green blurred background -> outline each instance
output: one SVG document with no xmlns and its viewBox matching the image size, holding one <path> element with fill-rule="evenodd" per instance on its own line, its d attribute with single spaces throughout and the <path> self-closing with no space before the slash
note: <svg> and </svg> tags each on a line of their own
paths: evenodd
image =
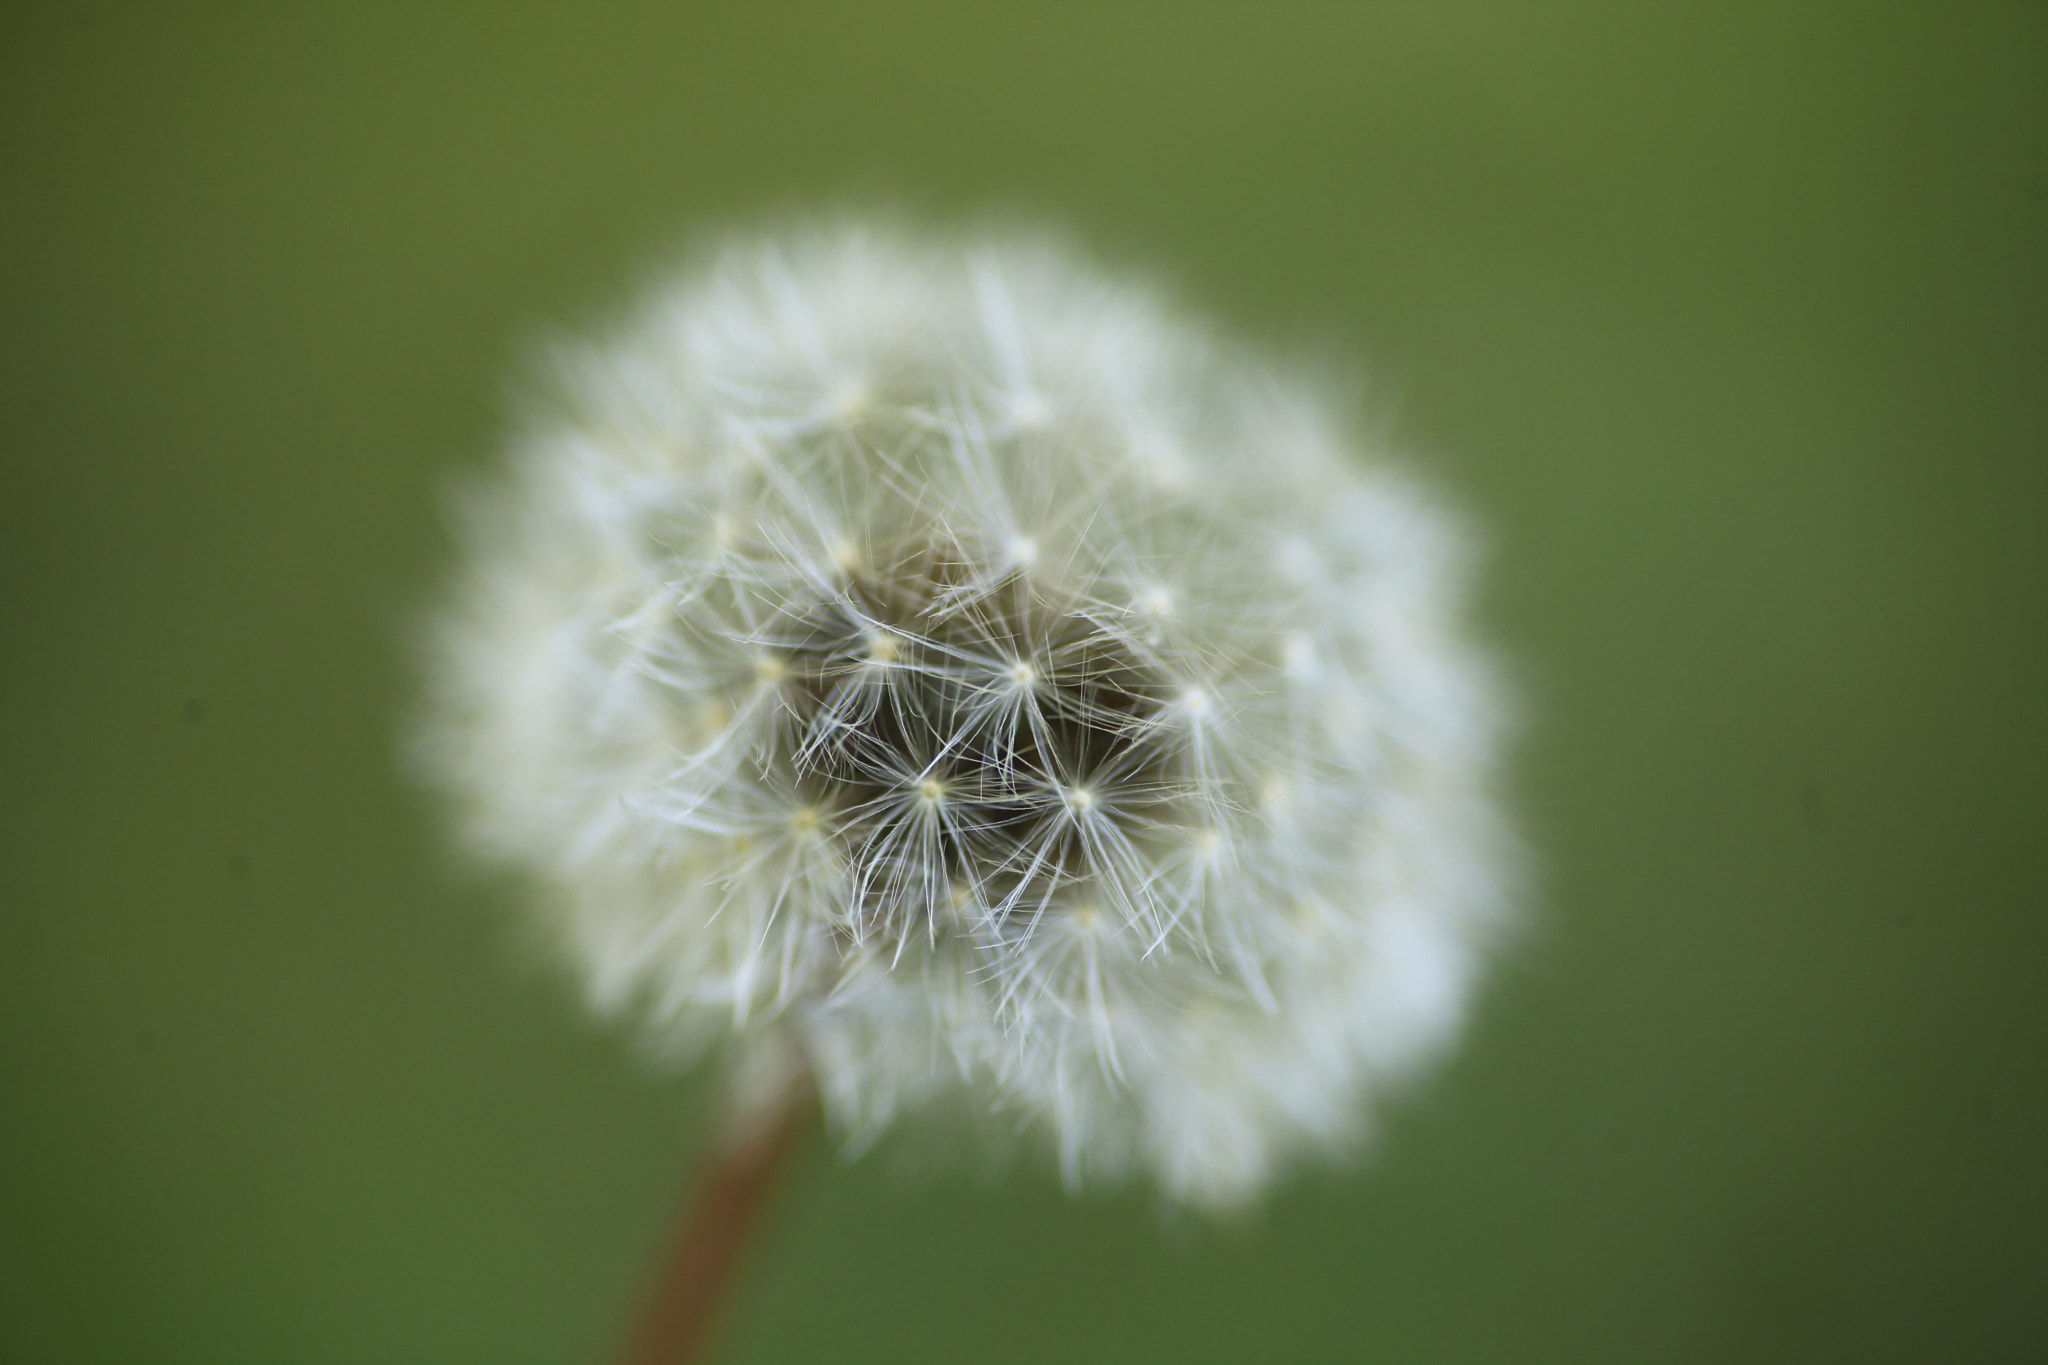
<svg viewBox="0 0 2048 1365">
<path fill-rule="evenodd" d="M 512 947 L 505 892 L 452 873 L 433 812 L 394 761 L 411 685 L 401 636 L 446 562 L 440 490 L 492 456 L 519 352 L 540 327 L 599 318 L 679 233 L 765 209 L 877 194 L 935 215 L 1018 207 L 1061 222 L 1256 337 L 1355 348 L 1381 428 L 1460 494 L 1493 534 L 1484 613 L 1529 698 L 1514 794 L 1536 852 L 1541 916 L 1445 1074 L 1397 1111 L 1361 1169 L 1305 1174 L 1247 1227 L 1184 1226 L 1134 1194 L 1072 1202 L 1040 1176 L 907 1182 L 887 1154 L 846 1165 L 815 1144 L 794 1176 L 724 1338 L 732 1361 L 2028 1362 L 2048 1355 L 2048 723 L 2048 10 L 2040 5 L 1110 5 L 528 6 L 8 6 L 0 42 L 0 1361 L 555 1362 L 596 1359 L 611 1341 L 701 1130 L 702 1082 L 658 1082 Z"/>
</svg>

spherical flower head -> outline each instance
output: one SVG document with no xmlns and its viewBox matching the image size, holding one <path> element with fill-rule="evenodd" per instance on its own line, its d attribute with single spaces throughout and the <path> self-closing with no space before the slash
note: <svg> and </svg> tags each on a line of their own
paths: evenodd
<svg viewBox="0 0 2048 1365">
<path fill-rule="evenodd" d="M 551 415 L 532 423 L 502 478 L 471 501 L 465 566 L 436 623 L 424 752 L 477 850 L 531 876 L 547 924 L 602 1011 L 631 1011 L 662 1043 L 801 1056 L 843 1136 L 865 1142 L 904 1111 L 943 1101 L 1047 1138 L 1070 1182 L 1148 1174 L 1171 1196 L 1218 1205 L 1257 1194 L 1288 1154 L 1354 1141 L 1378 1096 L 1439 1051 L 1454 1031 L 1499 914 L 1499 838 L 1487 788 L 1497 729 L 1488 675 L 1461 633 L 1462 540 L 1436 501 L 1354 444 L 1325 394 L 1045 242 L 839 225 L 736 238 L 658 291 L 613 340 L 564 354 Z"/>
</svg>

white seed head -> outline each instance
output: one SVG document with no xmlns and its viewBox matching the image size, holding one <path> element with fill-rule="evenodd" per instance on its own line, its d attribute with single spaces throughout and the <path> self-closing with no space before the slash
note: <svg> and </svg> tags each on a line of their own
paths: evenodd
<svg viewBox="0 0 2048 1365">
<path fill-rule="evenodd" d="M 841 1133 L 863 1142 L 905 1111 L 947 1098 L 1046 1137 L 1070 1181 L 1149 1175 L 1170 1195 L 1216 1204 L 1256 1195 L 1288 1155 L 1353 1142 L 1376 1099 L 1449 1041 L 1500 911 L 1501 841 L 1487 787 L 1497 732 L 1489 675 L 1461 633 L 1462 540 L 1438 504 L 1354 444 L 1321 393 L 1052 247 L 1003 239 L 918 238 L 856 226 L 739 239 L 655 296 L 617 337 L 566 353 L 555 414 L 528 429 L 507 472 L 472 502 L 465 567 L 436 622 L 423 752 L 477 850 L 532 877 L 549 926 L 601 1010 L 630 1011 L 663 1043 L 800 1050 Z"/>
</svg>

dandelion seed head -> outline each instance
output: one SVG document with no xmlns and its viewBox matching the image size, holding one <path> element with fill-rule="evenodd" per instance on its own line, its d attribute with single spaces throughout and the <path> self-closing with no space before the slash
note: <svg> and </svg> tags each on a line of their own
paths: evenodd
<svg viewBox="0 0 2048 1365">
<path fill-rule="evenodd" d="M 564 350 L 554 412 L 522 435 L 508 469 L 472 501 L 464 565 L 436 623 L 421 752 L 480 854 L 529 874 L 541 917 L 601 1011 L 627 1014 L 680 1056 L 710 1045 L 793 1049 L 806 1060 L 837 1129 L 856 1146 L 948 1095 L 1044 1139 L 1071 1183 L 1147 1177 L 1173 1197 L 1218 1204 L 1256 1196 L 1292 1155 L 1351 1146 L 1381 1097 L 1445 1048 L 1503 917 L 1502 834 L 1488 789 L 1499 729 L 1490 674 L 1462 626 L 1463 537 L 1440 503 L 1353 438 L 1323 393 L 1057 247 L 847 225 L 736 238 L 660 291 L 610 340 Z"/>
</svg>

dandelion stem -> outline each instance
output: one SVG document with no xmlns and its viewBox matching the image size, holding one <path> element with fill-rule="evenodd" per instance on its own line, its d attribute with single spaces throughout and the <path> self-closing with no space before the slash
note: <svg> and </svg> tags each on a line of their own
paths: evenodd
<svg viewBox="0 0 2048 1365">
<path fill-rule="evenodd" d="M 702 1358 L 720 1302 L 731 1283 L 750 1231 L 761 1215 L 778 1175 L 809 1124 L 813 1107 L 808 1097 L 794 1089 L 781 1100 L 775 1110 L 716 1141 L 680 1213 L 668 1247 L 621 1360 L 623 1365 L 684 1365 Z"/>
</svg>

